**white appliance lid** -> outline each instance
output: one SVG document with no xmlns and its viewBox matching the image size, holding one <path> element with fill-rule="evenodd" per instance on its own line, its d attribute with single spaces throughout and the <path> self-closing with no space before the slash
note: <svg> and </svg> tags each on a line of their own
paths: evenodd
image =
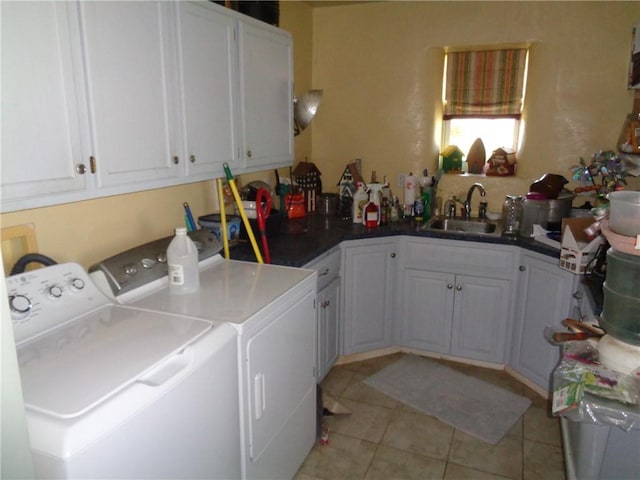
<svg viewBox="0 0 640 480">
<path fill-rule="evenodd" d="M 60 418 L 69 418 L 79 416 L 133 382 L 159 362 L 184 348 L 214 327 L 211 322 L 134 309 L 129 307 L 109 305 L 76 319 L 32 341 L 26 342 L 18 347 L 18 358 L 24 399 L 27 408 Z"/>
<path fill-rule="evenodd" d="M 200 288 L 197 292 L 180 296 L 168 294 L 168 287 L 164 286 L 158 290 L 130 303 L 134 307 L 171 313 L 222 322 L 241 324 L 305 279 L 315 274 L 312 270 L 231 260 L 216 263 L 201 271 L 200 276 Z"/>
</svg>

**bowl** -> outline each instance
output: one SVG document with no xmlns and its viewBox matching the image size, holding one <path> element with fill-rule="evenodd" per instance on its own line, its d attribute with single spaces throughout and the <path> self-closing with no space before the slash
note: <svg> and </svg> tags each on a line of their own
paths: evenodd
<svg viewBox="0 0 640 480">
<path fill-rule="evenodd" d="M 246 215 L 248 219 L 256 219 L 257 217 L 256 206 L 256 202 L 254 201 L 242 200 L 242 205 Z M 240 215 L 239 209 L 235 205 L 234 207 L 236 215 Z"/>
<path fill-rule="evenodd" d="M 610 202 L 609 217 L 609 226 L 614 232 L 622 235 L 634 237 L 640 234 L 640 192 L 636 191 L 623 190 L 610 193 L 608 197 Z"/>
<path fill-rule="evenodd" d="M 218 240 L 222 240 L 221 236 L 222 224 L 220 214 L 210 214 L 198 217 L 198 222 L 201 227 L 211 232 Z M 241 223 L 241 218 L 233 215 L 227 215 L 226 219 L 227 237 L 230 244 L 233 244 L 237 242 L 239 238 Z"/>
<path fill-rule="evenodd" d="M 606 284 L 608 288 L 617 293 L 628 296 L 640 298 L 640 294 L 638 289 L 640 285 L 640 256 L 636 255 L 631 255 L 618 251 L 613 248 L 608 248 L 606 255 Z"/>
<path fill-rule="evenodd" d="M 605 281 L 603 288 L 603 309 L 600 318 L 600 324 L 606 332 L 621 341 L 630 343 L 634 345 L 640 345 L 640 297 L 624 295 L 617 292 L 609 288 Z"/>
</svg>

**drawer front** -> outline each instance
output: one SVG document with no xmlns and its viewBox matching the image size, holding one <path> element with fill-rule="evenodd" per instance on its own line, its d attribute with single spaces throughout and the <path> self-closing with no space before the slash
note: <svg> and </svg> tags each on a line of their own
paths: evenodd
<svg viewBox="0 0 640 480">
<path fill-rule="evenodd" d="M 515 246 L 498 244 L 490 245 L 477 242 L 433 239 L 409 239 L 407 243 L 407 249 L 405 257 L 405 267 L 453 273 L 476 274 L 486 277 L 512 277 L 517 264 L 518 252 Z"/>
<path fill-rule="evenodd" d="M 336 248 L 321 256 L 304 266 L 304 268 L 316 270 L 318 273 L 318 291 L 320 291 L 333 280 L 339 276 L 341 258 L 340 249 Z"/>
</svg>

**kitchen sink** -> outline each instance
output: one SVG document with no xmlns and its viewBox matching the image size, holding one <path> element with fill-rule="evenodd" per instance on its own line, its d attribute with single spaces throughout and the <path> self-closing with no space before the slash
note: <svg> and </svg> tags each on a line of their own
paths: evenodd
<svg viewBox="0 0 640 480">
<path fill-rule="evenodd" d="M 458 218 L 438 217 L 434 217 L 420 229 L 428 231 L 448 232 L 458 234 L 481 235 L 486 235 L 499 236 L 502 232 L 502 225 L 500 221 L 494 221 L 485 219 L 473 218 L 467 220 Z"/>
</svg>

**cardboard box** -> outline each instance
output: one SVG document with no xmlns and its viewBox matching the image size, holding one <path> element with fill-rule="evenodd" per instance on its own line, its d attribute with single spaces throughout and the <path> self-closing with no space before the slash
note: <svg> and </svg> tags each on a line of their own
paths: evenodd
<svg viewBox="0 0 640 480">
<path fill-rule="evenodd" d="M 601 234 L 590 240 L 584 230 L 595 222 L 592 217 L 586 218 L 566 218 L 562 220 L 561 254 L 559 267 L 576 274 L 584 274 L 586 268 L 589 263 L 595 256 L 599 246 L 605 242 Z"/>
</svg>

